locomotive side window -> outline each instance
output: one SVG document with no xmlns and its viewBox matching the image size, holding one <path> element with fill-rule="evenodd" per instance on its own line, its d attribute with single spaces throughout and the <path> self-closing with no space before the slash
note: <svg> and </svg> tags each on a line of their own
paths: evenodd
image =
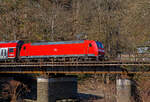
<svg viewBox="0 0 150 102">
<path fill-rule="evenodd" d="M 26 50 L 26 49 L 25 45 L 23 49 Z"/>
<path fill-rule="evenodd" d="M 14 49 L 13 48 L 9 48 L 9 53 L 13 53 L 14 51 Z"/>
<path fill-rule="evenodd" d="M 92 47 L 92 44 L 90 42 L 89 47 Z"/>
</svg>

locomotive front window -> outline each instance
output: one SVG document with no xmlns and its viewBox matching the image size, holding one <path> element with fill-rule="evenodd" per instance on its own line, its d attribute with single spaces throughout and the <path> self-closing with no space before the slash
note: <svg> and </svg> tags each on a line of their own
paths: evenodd
<svg viewBox="0 0 150 102">
<path fill-rule="evenodd" d="M 96 42 L 96 43 L 99 49 L 101 47 L 99 42 Z"/>
<path fill-rule="evenodd" d="M 96 45 L 97 43 L 98 48 L 104 48 L 101 42 L 96 42 Z"/>
<path fill-rule="evenodd" d="M 14 49 L 13 48 L 9 48 L 9 52 L 12 53 L 14 52 Z"/>
<path fill-rule="evenodd" d="M 3 50 L 1 50 L 1 56 L 3 56 Z"/>
<path fill-rule="evenodd" d="M 101 48 L 104 48 L 102 43 L 100 43 Z"/>
</svg>

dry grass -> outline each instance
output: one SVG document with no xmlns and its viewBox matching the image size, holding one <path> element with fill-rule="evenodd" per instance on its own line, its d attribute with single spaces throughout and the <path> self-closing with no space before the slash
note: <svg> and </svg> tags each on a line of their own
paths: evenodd
<svg viewBox="0 0 150 102">
<path fill-rule="evenodd" d="M 115 81 L 105 81 L 101 78 L 103 77 L 98 77 L 94 78 L 90 78 L 83 81 L 80 81 L 78 86 L 79 90 L 78 88 L 79 93 L 84 93 L 84 96 L 80 95 L 81 102 L 116 102 L 116 88 Z M 145 77 L 145 75 L 138 75 L 133 78 L 134 82 L 135 80 L 136 85 L 137 86 L 132 88 L 134 92 L 131 93 L 133 93 L 131 98 L 132 102 L 150 102 L 150 77 Z"/>
<path fill-rule="evenodd" d="M 115 83 L 113 82 L 107 81 L 105 82 L 101 77 L 98 77 L 94 78 L 90 78 L 84 81 L 79 82 L 78 88 L 79 93 L 83 93 L 87 96 L 86 97 L 85 99 L 82 95 L 80 96 L 81 102 L 116 102 L 115 97 L 116 97 L 115 94 L 116 90 L 115 87 Z"/>
</svg>

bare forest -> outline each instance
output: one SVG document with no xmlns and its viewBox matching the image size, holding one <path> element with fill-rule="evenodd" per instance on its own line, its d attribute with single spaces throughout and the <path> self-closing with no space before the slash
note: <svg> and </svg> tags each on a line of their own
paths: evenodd
<svg viewBox="0 0 150 102">
<path fill-rule="evenodd" d="M 86 34 L 86 37 L 81 38 L 84 39 L 99 40 L 104 43 L 105 48 L 107 52 L 111 55 L 115 55 L 120 52 L 129 52 L 133 51 L 136 45 L 141 45 L 150 40 L 150 0 L 0 0 L 0 41 L 20 40 L 24 40 L 26 42 L 49 41 L 54 41 L 77 40 L 77 35 L 81 34 Z"/>
</svg>

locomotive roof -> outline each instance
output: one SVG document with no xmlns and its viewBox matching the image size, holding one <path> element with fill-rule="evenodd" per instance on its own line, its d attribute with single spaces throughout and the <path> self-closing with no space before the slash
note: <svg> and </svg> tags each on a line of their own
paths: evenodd
<svg viewBox="0 0 150 102">
<path fill-rule="evenodd" d="M 15 40 L 17 41 L 4 41 L 0 42 L 0 44 L 7 43 L 15 43 L 24 42 L 20 40 Z"/>
<path fill-rule="evenodd" d="M 31 43 L 31 45 L 49 45 L 62 44 L 71 44 L 80 43 L 84 43 L 84 40 L 80 40 L 82 41 L 65 41 L 53 42 L 45 42 L 35 43 Z"/>
</svg>

